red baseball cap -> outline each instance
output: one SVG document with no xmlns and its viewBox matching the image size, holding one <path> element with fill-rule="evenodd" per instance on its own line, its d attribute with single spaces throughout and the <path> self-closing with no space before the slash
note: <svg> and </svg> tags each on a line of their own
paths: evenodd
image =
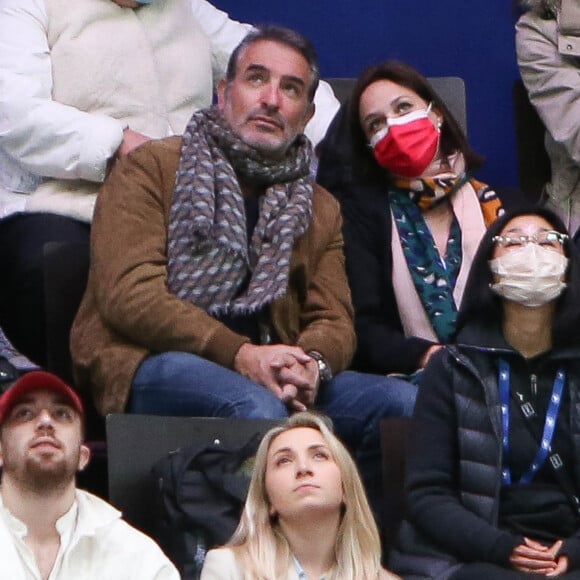
<svg viewBox="0 0 580 580">
<path fill-rule="evenodd" d="M 14 406 L 21 400 L 24 395 L 36 391 L 44 390 L 54 392 L 64 396 L 72 408 L 74 408 L 79 414 L 84 424 L 84 408 L 81 400 L 76 392 L 57 376 L 45 371 L 33 371 L 25 374 L 14 383 L 0 398 L 0 426 L 2 425 Z"/>
</svg>

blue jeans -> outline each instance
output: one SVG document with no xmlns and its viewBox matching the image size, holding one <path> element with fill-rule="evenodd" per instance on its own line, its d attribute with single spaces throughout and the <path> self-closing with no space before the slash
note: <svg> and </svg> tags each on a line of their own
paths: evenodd
<svg viewBox="0 0 580 580">
<path fill-rule="evenodd" d="M 139 367 L 133 380 L 129 412 L 141 414 L 279 419 L 289 416 L 286 407 L 273 393 L 236 372 L 192 354 L 181 352 L 168 352 L 148 357 Z M 336 433 L 354 455 L 375 508 L 381 492 L 380 420 L 385 417 L 411 416 L 417 391 L 417 386 L 398 378 L 347 371 L 336 375 L 329 383 L 322 386 L 317 397 L 316 409 L 332 418 Z"/>
</svg>

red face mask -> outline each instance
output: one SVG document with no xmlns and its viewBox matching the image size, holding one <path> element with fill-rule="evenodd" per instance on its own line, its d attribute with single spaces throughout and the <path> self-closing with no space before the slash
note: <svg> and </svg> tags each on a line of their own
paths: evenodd
<svg viewBox="0 0 580 580">
<path fill-rule="evenodd" d="M 380 131 L 372 138 L 370 143 L 374 150 L 374 157 L 380 165 L 396 175 L 412 178 L 421 176 L 433 161 L 437 152 L 439 141 L 440 131 L 433 123 L 428 115 L 431 105 L 428 109 L 416 111 L 397 117 L 387 119 L 387 127 Z"/>
</svg>

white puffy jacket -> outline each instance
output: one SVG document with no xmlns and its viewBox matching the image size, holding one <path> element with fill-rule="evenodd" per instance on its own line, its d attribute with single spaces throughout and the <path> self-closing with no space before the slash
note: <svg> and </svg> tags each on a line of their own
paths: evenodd
<svg viewBox="0 0 580 580">
<path fill-rule="evenodd" d="M 91 220 L 98 187 L 105 177 L 108 162 L 122 142 L 124 128 L 128 126 L 154 139 L 181 133 L 193 112 L 212 103 L 213 83 L 223 76 L 230 53 L 251 27 L 233 20 L 205 0 L 159 0 L 135 10 L 122 8 L 110 0 L 0 0 L 0 218 L 18 212 L 35 211 L 55 213 L 86 221 Z M 317 113 L 307 128 L 307 133 L 315 143 L 320 140 L 339 105 L 327 84 L 317 94 Z"/>
</svg>

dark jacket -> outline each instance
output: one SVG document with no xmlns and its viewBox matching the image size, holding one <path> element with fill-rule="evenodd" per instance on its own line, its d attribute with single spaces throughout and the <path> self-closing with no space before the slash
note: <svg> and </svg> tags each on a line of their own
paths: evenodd
<svg viewBox="0 0 580 580">
<path fill-rule="evenodd" d="M 442 580 L 449 578 L 463 562 L 488 562 L 508 567 L 511 551 L 523 538 L 498 528 L 502 456 L 501 435 L 502 431 L 497 364 L 498 357 L 521 357 L 504 340 L 498 328 L 465 327 L 458 335 L 457 345 L 445 347 L 432 358 L 424 373 L 415 409 L 416 426 L 412 436 L 407 473 L 408 520 L 402 524 L 398 547 L 391 553 L 391 568 L 407 579 L 431 578 Z M 539 377 L 544 384 L 553 384 L 552 368 L 562 365 L 567 371 L 566 388 L 569 394 L 569 428 L 575 457 L 580 457 L 580 347 L 556 349 L 544 354 L 548 376 Z M 571 569 L 580 565 L 580 531 L 566 541 L 563 550 L 569 557 Z M 571 477 L 580 482 L 580 460 L 568 466 Z"/>
<path fill-rule="evenodd" d="M 363 184 L 353 169 L 353 156 L 348 120 L 348 105 L 343 105 L 333 121 L 320 148 L 320 161 L 316 180 L 339 200 L 344 221 L 343 230 L 347 271 L 355 312 L 355 323 L 358 345 L 353 366 L 365 372 L 384 373 L 396 372 L 411 373 L 419 368 L 421 358 L 433 343 L 424 339 L 413 337 L 405 337 L 402 326 L 392 284 L 393 266 L 391 251 L 391 216 L 388 204 L 388 181 L 377 176 Z"/>
<path fill-rule="evenodd" d="M 391 248 L 392 224 L 386 187 L 358 186 L 356 199 L 349 197 L 341 202 L 344 223 L 343 228 L 347 272 L 355 309 L 355 325 L 358 343 L 355 365 L 367 372 L 383 373 L 398 372 L 410 374 L 419 368 L 421 358 L 434 343 L 425 339 L 411 336 L 406 338 L 403 330 L 393 286 L 393 260 Z"/>
</svg>

